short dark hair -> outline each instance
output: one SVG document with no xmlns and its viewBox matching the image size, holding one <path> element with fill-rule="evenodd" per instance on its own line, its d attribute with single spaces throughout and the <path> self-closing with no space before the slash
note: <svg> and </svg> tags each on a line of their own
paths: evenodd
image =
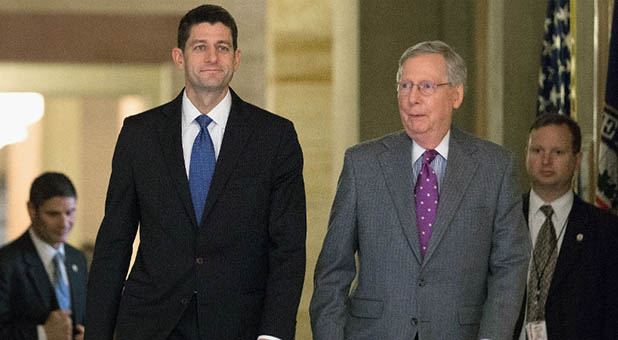
<svg viewBox="0 0 618 340">
<path fill-rule="evenodd" d="M 191 10 L 182 17 L 178 27 L 178 34 L 177 39 L 178 47 L 184 51 L 185 46 L 190 34 L 191 27 L 198 24 L 205 22 L 212 24 L 220 22 L 226 26 L 231 30 L 234 50 L 237 50 L 237 42 L 238 30 L 234 19 L 230 13 L 222 7 L 216 5 L 206 4 L 197 7 Z"/>
<path fill-rule="evenodd" d="M 572 137 L 572 145 L 573 153 L 580 153 L 582 140 L 581 131 L 579 125 L 572 119 L 568 116 L 560 114 L 556 111 L 548 111 L 538 116 L 535 121 L 530 127 L 529 132 L 540 129 L 540 128 L 551 125 L 566 125 L 570 132 Z"/>
<path fill-rule="evenodd" d="M 36 178 L 31 185 L 29 201 L 37 210 L 45 201 L 54 197 L 70 197 L 77 198 L 75 189 L 72 183 L 68 177 L 61 173 L 53 172 L 45 172 Z"/>
</svg>

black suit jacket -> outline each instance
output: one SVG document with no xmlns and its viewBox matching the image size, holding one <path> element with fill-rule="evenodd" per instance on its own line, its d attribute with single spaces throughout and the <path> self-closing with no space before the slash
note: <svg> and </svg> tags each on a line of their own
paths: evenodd
<svg viewBox="0 0 618 340">
<path fill-rule="evenodd" d="M 44 324 L 51 311 L 58 309 L 58 304 L 50 280 L 28 232 L 25 232 L 16 240 L 0 249 L 0 339 L 37 339 L 37 333 L 36 326 Z M 86 297 L 87 264 L 85 256 L 78 250 L 65 243 L 65 264 L 70 286 L 72 316 L 74 324 L 84 324 Z"/>
<path fill-rule="evenodd" d="M 255 339 L 262 334 L 287 339 L 294 338 L 296 315 L 305 274 L 306 217 L 302 154 L 292 122 L 244 102 L 232 91 L 232 106 L 201 221 L 196 221 L 183 156 L 181 140 L 182 93 L 171 102 L 125 120 L 115 149 L 104 217 L 97 237 L 89 281 L 86 339 L 111 339 L 115 331 L 118 340 L 165 339 L 173 329 L 192 298 L 197 298 L 200 334 L 207 339 Z M 138 224 L 140 235 L 140 245 L 130 275 L 125 281 Z"/>
<path fill-rule="evenodd" d="M 593 339 L 612 340 L 618 339 L 618 218 L 583 201 L 575 194 L 573 205 L 569 215 L 563 241 L 557 261 L 546 303 L 546 321 L 549 340 L 589 340 Z M 525 298 L 516 329 L 515 339 L 518 339 L 524 319 Z M 526 221 L 528 220 L 529 194 L 525 194 L 523 201 L 523 208 Z"/>
</svg>

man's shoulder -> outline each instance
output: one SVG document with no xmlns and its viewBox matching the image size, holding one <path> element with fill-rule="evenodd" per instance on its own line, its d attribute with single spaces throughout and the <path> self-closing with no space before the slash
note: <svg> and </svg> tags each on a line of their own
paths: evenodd
<svg viewBox="0 0 618 340">
<path fill-rule="evenodd" d="M 411 148 L 412 142 L 408 135 L 406 134 L 404 130 L 400 130 L 395 132 L 372 139 L 364 141 L 348 148 L 346 153 L 351 154 L 359 155 L 364 154 L 372 154 L 384 152 L 384 151 L 398 146 L 402 143 L 407 143 Z"/>
<path fill-rule="evenodd" d="M 124 125 L 143 124 L 148 124 L 152 122 L 158 121 L 168 116 L 172 116 L 177 115 L 178 119 L 180 119 L 181 112 L 182 108 L 182 96 L 183 92 L 181 91 L 177 97 L 170 101 L 144 111 L 127 116 L 124 120 Z"/>
<path fill-rule="evenodd" d="M 513 154 L 503 147 L 493 142 L 474 136 L 467 132 L 460 130 L 456 128 L 451 128 L 451 138 L 454 143 L 458 143 L 461 147 L 475 151 L 480 151 L 481 154 L 486 154 L 507 156 Z"/>
<path fill-rule="evenodd" d="M 581 199 L 579 196 L 575 195 L 573 206 L 577 209 L 572 210 L 574 214 L 586 215 L 590 219 L 594 221 L 594 224 L 607 226 L 609 228 L 618 229 L 618 216 L 615 215 L 605 210 L 599 208 Z"/>
<path fill-rule="evenodd" d="M 29 236 L 27 231 L 23 233 L 17 238 L 8 243 L 1 247 L 0 248 L 0 252 L 5 252 L 14 251 L 19 249 L 23 249 L 29 241 L 32 242 Z"/>
<path fill-rule="evenodd" d="M 242 114 L 259 124 L 276 125 L 274 126 L 283 125 L 292 125 L 292 121 L 278 114 L 269 111 L 256 105 L 246 101 L 239 97 L 234 91 L 230 89 L 232 96 L 232 103 L 231 114 Z"/>
<path fill-rule="evenodd" d="M 181 101 L 179 102 L 177 98 L 173 100 L 142 112 L 134 115 L 128 116 L 127 119 L 128 120 L 152 119 L 159 116 L 163 113 L 172 113 L 177 112 L 179 116 L 181 112 Z"/>
<path fill-rule="evenodd" d="M 17 262 L 22 258 L 20 254 L 30 250 L 35 251 L 34 246 L 30 247 L 28 244 L 29 238 L 27 232 L 16 239 L 5 245 L 0 248 L 0 264 L 6 265 L 8 263 L 13 263 Z"/>
</svg>

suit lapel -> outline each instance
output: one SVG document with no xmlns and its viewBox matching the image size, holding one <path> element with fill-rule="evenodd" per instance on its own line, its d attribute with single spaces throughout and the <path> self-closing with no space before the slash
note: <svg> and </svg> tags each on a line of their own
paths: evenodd
<svg viewBox="0 0 618 340">
<path fill-rule="evenodd" d="M 86 296 L 80 296 L 81 291 L 79 286 L 82 284 L 79 275 L 79 270 L 85 270 L 85 268 L 80 268 L 73 255 L 65 245 L 66 254 L 66 258 L 65 265 L 66 271 L 69 281 L 72 311 L 78 311 L 83 310 L 81 305 L 85 300 Z"/>
<path fill-rule="evenodd" d="M 526 226 L 528 226 L 529 214 L 529 205 L 530 191 L 529 191 L 522 195 L 522 207 L 524 218 L 525 218 Z"/>
<path fill-rule="evenodd" d="M 24 244 L 23 248 L 23 258 L 26 266 L 25 270 L 29 280 L 35 288 L 40 298 L 40 301 L 45 310 L 57 309 L 57 303 L 54 295 L 52 297 L 52 286 L 43 264 L 40 259 L 28 232 L 21 236 Z"/>
<path fill-rule="evenodd" d="M 383 173 L 387 188 L 392 199 L 404 234 L 419 263 L 422 262 L 421 257 L 413 197 L 414 195 L 412 163 L 411 156 L 412 142 L 404 131 L 392 138 L 385 141 L 387 151 L 378 155 L 380 165 Z"/>
<path fill-rule="evenodd" d="M 470 143 L 464 143 L 465 134 L 452 127 L 449 144 L 449 151 L 446 170 L 444 175 L 443 184 L 440 193 L 439 203 L 434 228 L 429 243 L 425 258 L 427 260 L 438 246 L 440 241 L 455 215 L 460 204 L 478 166 L 478 162 L 474 158 L 475 149 L 470 148 Z"/>
<path fill-rule="evenodd" d="M 232 96 L 232 104 L 223 139 L 219 155 L 216 164 L 208 195 L 206 202 L 202 219 L 204 220 L 212 210 L 215 203 L 230 177 L 237 162 L 242 150 L 255 127 L 252 129 L 248 128 L 251 120 L 251 115 L 245 110 L 245 103 L 238 97 L 234 91 L 230 88 Z"/>
<path fill-rule="evenodd" d="M 585 210 L 580 198 L 575 195 L 573 205 L 570 213 L 568 219 L 563 240 L 552 279 L 549 294 L 562 282 L 570 271 L 573 270 L 579 259 L 581 259 L 582 253 L 586 239 L 587 212 Z M 577 241 L 577 237 L 580 233 L 584 237 L 581 241 Z"/>
<path fill-rule="evenodd" d="M 188 216 L 192 216 L 192 221 L 195 227 L 197 227 L 197 223 L 191 198 L 190 189 L 185 166 L 182 145 L 182 129 L 181 125 L 182 119 L 182 105 L 183 91 L 169 104 L 162 108 L 162 112 L 161 119 L 158 121 L 157 128 L 160 138 L 165 161 L 171 177 L 175 184 L 176 190 L 187 212 Z"/>
</svg>

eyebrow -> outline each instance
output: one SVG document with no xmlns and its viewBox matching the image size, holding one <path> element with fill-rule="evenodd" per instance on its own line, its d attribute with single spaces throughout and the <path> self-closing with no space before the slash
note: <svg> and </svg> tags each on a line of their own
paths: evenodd
<svg viewBox="0 0 618 340">
<path fill-rule="evenodd" d="M 207 43 L 208 41 L 209 40 L 199 39 L 193 39 L 195 40 L 191 40 L 190 43 L 192 45 L 203 43 Z M 232 43 L 230 41 L 226 40 L 220 40 L 215 43 L 216 44 L 223 44 L 230 45 L 231 47 Z"/>
</svg>

